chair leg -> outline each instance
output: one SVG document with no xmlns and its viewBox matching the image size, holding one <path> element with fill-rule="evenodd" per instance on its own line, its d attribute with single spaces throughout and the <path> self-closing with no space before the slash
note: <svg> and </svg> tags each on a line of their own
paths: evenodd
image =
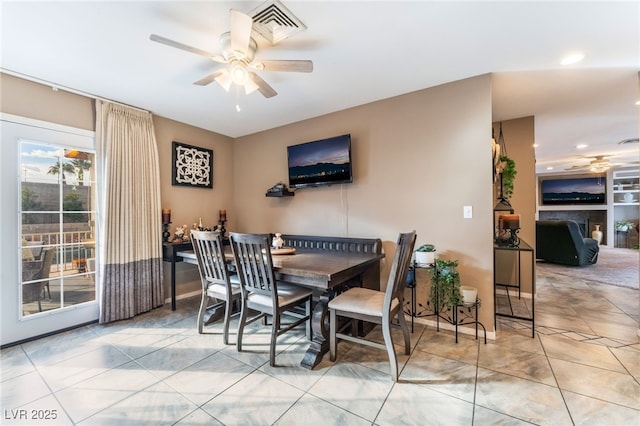
<svg viewBox="0 0 640 426">
<path fill-rule="evenodd" d="M 386 321 L 382 320 L 382 329 L 386 348 L 388 353 L 390 365 L 390 371 L 393 382 L 397 382 L 398 378 L 398 365 L 392 338 L 391 333 L 391 326 L 390 321 Z"/>
<path fill-rule="evenodd" d="M 280 323 L 281 317 L 280 312 L 274 312 L 272 320 L 272 327 L 270 347 L 270 364 L 273 368 L 276 366 L 275 362 L 276 348 L 277 338 L 280 327 Z"/>
<path fill-rule="evenodd" d="M 336 311 L 330 308 L 330 320 L 329 318 L 330 326 L 330 361 L 334 362 L 336 359 L 337 345 L 336 330 L 337 326 L 336 322 L 337 320 Z"/>
<path fill-rule="evenodd" d="M 403 310 L 399 310 L 397 314 L 400 327 L 403 333 L 404 338 L 405 350 L 405 355 L 410 355 L 410 347 L 411 345 L 410 340 L 410 336 L 408 326 L 404 314 Z"/>
<path fill-rule="evenodd" d="M 225 304 L 225 311 L 223 325 L 223 342 L 226 346 L 229 344 L 228 333 L 232 307 L 233 303 L 233 297 L 229 296 Z"/>
<path fill-rule="evenodd" d="M 50 286 L 48 282 L 46 285 L 46 286 L 48 297 L 50 301 L 52 300 L 50 290 Z"/>
<path fill-rule="evenodd" d="M 242 338 L 246 320 L 247 316 L 247 311 L 246 302 L 243 296 L 241 299 L 241 310 L 238 327 L 236 343 L 237 351 L 242 351 Z"/>
<path fill-rule="evenodd" d="M 206 289 L 203 293 L 197 321 L 198 331 L 199 334 L 203 334 L 203 330 L 204 316 L 206 309 L 208 300 L 208 296 L 206 293 Z"/>
</svg>

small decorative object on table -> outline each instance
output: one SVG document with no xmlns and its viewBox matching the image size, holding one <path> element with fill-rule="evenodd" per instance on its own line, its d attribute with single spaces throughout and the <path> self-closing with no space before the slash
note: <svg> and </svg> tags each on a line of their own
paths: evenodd
<svg viewBox="0 0 640 426">
<path fill-rule="evenodd" d="M 184 241 L 188 237 L 186 234 L 187 225 L 185 223 L 184 225 L 177 227 L 176 230 L 174 237 L 174 242 L 180 242 Z"/>
<path fill-rule="evenodd" d="M 517 235 L 520 229 L 520 214 L 504 214 L 499 216 L 498 234 L 495 241 L 499 244 L 505 244 L 511 246 L 518 246 L 520 242 L 518 235 Z"/>
<path fill-rule="evenodd" d="M 282 238 L 282 234 L 280 233 L 275 233 L 275 235 L 272 240 L 272 247 L 275 249 L 279 249 L 283 248 L 284 244 L 284 242 Z"/>
</svg>

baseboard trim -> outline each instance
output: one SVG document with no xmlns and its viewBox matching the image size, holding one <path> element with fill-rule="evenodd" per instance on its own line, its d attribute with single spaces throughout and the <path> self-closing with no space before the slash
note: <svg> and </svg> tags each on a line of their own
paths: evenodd
<svg viewBox="0 0 640 426">
<path fill-rule="evenodd" d="M 435 328 L 437 327 L 437 323 L 435 320 L 423 318 L 416 317 L 413 322 L 420 324 L 429 326 Z M 459 326 L 458 329 L 458 333 L 468 335 L 475 336 L 475 327 Z M 440 329 L 442 329 L 455 332 L 455 325 L 451 324 L 445 320 L 441 320 L 439 323 Z M 486 335 L 487 339 L 492 340 L 496 340 L 496 335 L 495 331 L 486 331 Z M 485 331 L 482 330 L 482 327 L 479 327 L 478 332 L 478 339 L 484 337 Z M 408 315 L 405 315 L 407 321 L 410 322 L 412 318 Z"/>
<path fill-rule="evenodd" d="M 202 294 L 202 290 L 196 290 L 188 293 L 182 294 L 176 296 L 176 301 L 185 299 L 190 298 L 195 296 L 199 296 Z M 164 299 L 166 304 L 171 304 L 171 298 L 169 297 Z"/>
<path fill-rule="evenodd" d="M 501 287 L 496 288 L 496 294 L 499 295 L 507 295 L 507 288 L 506 290 L 503 286 L 499 286 Z M 518 290 L 514 288 L 508 288 L 509 295 L 512 296 L 517 297 L 518 295 Z M 532 296 L 530 292 L 522 292 L 521 290 L 520 297 L 522 298 L 532 299 Z"/>
</svg>

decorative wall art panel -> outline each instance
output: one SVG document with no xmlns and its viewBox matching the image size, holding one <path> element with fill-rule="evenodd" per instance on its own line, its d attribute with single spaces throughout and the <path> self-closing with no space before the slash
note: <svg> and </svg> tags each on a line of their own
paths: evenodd
<svg viewBox="0 0 640 426">
<path fill-rule="evenodd" d="M 173 165 L 172 176 L 172 184 L 175 185 L 209 188 L 213 188 L 213 150 L 197 147 L 174 141 L 172 144 L 172 161 Z"/>
</svg>

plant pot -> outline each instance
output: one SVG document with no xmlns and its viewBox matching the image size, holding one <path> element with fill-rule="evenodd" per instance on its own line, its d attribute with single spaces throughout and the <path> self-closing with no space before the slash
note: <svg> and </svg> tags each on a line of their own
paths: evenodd
<svg viewBox="0 0 640 426">
<path fill-rule="evenodd" d="M 477 298 L 477 289 L 473 287 L 467 286 L 461 286 L 460 289 L 464 304 L 472 304 L 476 302 Z"/>
<path fill-rule="evenodd" d="M 415 261 L 417 265 L 421 265 L 421 266 L 434 264 L 435 260 L 435 252 L 415 252 Z"/>
</svg>

